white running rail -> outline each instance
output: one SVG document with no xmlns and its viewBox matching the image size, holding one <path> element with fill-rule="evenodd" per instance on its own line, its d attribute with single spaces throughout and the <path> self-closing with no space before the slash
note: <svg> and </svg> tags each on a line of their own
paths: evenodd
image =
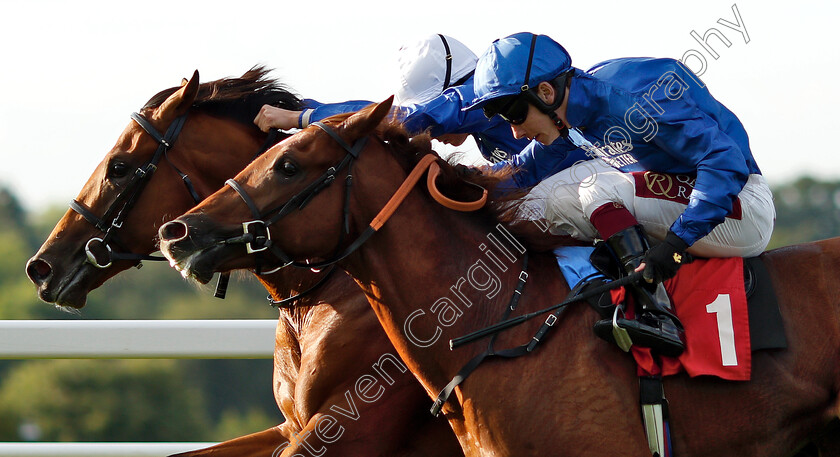
<svg viewBox="0 0 840 457">
<path fill-rule="evenodd" d="M 7 457 L 135 457 L 164 457 L 172 454 L 205 448 L 217 443 L 194 442 L 196 443 L 0 443 L 0 455 Z"/>
<path fill-rule="evenodd" d="M 277 320 L 255 320 L 58 320 L 0 320 L 0 359 L 140 359 L 155 358 L 188 359 L 221 358 L 236 359 L 272 358 Z M 172 454 L 209 447 L 216 443 L 197 442 L 193 443 L 0 443 L 0 457 L 161 457 Z"/>
<path fill-rule="evenodd" d="M 215 358 L 272 358 L 277 320 L 78 320 L 0 320 L 0 359 L 60 359 L 75 358 L 90 359 L 113 358 L 165 358 L 188 359 Z"/>
</svg>

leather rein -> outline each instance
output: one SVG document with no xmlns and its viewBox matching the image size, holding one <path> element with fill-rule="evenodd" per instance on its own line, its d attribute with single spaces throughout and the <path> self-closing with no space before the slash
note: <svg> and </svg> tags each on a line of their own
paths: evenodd
<svg viewBox="0 0 840 457">
<path fill-rule="evenodd" d="M 473 202 L 460 202 L 449 199 L 437 190 L 435 182 L 440 173 L 440 167 L 436 162 L 438 157 L 432 153 L 422 157 L 397 190 L 364 231 L 349 245 L 341 251 L 344 236 L 349 234 L 349 199 L 352 183 L 352 165 L 366 145 L 369 137 L 359 138 L 351 145 L 341 138 L 332 127 L 320 122 L 310 124 L 322 129 L 346 151 L 345 157 L 337 164 L 329 168 L 321 175 L 279 207 L 265 212 L 260 212 L 253 200 L 235 179 L 229 179 L 226 183 L 236 192 L 249 208 L 255 219 L 242 223 L 243 231 L 242 235 L 223 240 L 218 244 L 245 244 L 246 251 L 251 254 L 269 250 L 282 264 L 271 272 L 290 266 L 318 269 L 335 264 L 352 254 L 383 226 L 401 204 L 428 169 L 427 185 L 434 199 L 448 208 L 460 211 L 473 211 L 483 207 L 487 199 L 487 190 L 482 188 L 483 192 L 482 197 Z M 295 210 L 302 210 L 314 196 L 336 181 L 336 174 L 346 169 L 343 215 L 343 229 L 334 254 L 327 260 L 312 263 L 295 261 L 276 244 L 272 243 L 269 227 Z"/>
</svg>

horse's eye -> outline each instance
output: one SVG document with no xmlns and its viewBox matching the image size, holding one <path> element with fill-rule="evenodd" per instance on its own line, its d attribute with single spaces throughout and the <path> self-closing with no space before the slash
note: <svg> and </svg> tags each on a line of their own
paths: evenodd
<svg viewBox="0 0 840 457">
<path fill-rule="evenodd" d="M 298 170 L 297 166 L 289 160 L 284 160 L 279 162 L 276 168 L 280 172 L 286 176 L 290 177 L 296 174 Z"/>
<path fill-rule="evenodd" d="M 130 170 L 130 166 L 124 162 L 115 160 L 110 162 L 108 166 L 107 177 L 110 179 L 118 179 L 123 178 L 129 174 Z"/>
</svg>

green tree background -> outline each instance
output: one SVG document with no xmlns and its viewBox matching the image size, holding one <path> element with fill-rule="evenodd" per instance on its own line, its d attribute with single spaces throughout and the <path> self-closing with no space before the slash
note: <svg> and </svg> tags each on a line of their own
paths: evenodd
<svg viewBox="0 0 840 457">
<path fill-rule="evenodd" d="M 262 430 L 283 421 L 272 396 L 272 360 L 44 360 L 36 361 L 0 361 L 0 441 L 40 440 L 50 441 L 219 441 Z M 267 306 L 261 286 L 244 275 L 232 281 L 227 300 L 214 299 L 210 289 L 189 286 L 163 262 L 146 264 L 143 269 L 125 272 L 92 293 L 80 316 L 63 313 L 39 301 L 23 267 L 66 209 L 56 208 L 28 215 L 11 192 L 0 187 L 0 319 L 158 319 L 277 318 L 277 312 Z M 832 237 L 840 235 L 840 181 L 828 182 L 805 178 L 774 188 L 777 213 L 776 226 L 770 248 Z"/>
</svg>

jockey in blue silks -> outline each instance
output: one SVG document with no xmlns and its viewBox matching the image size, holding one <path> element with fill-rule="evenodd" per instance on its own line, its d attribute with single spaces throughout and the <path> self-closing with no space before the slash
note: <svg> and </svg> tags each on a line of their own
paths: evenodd
<svg viewBox="0 0 840 457">
<path fill-rule="evenodd" d="M 433 138 L 455 146 L 461 145 L 468 135 L 472 135 L 482 156 L 492 163 L 504 162 L 524 149 L 529 148 L 528 154 L 540 157 L 540 174 L 546 176 L 568 167 L 581 160 L 588 159 L 584 153 L 573 147 L 546 148 L 541 145 L 531 145 L 527 139 L 514 138 L 507 123 L 500 119 L 488 119 L 479 112 L 468 112 L 461 109 L 474 101 L 473 77 L 477 56 L 461 42 L 447 35 L 434 34 L 401 47 L 398 56 L 400 79 L 394 102 L 408 131 L 415 134 L 428 131 Z M 271 128 L 289 129 L 306 127 L 309 123 L 322 120 L 332 115 L 357 111 L 373 103 L 364 99 L 331 104 L 325 104 L 305 98 L 303 111 L 290 111 L 265 105 L 254 122 L 265 131 Z"/>
<path fill-rule="evenodd" d="M 520 219 L 541 221 L 540 226 L 545 227 L 544 214 L 548 190 L 557 192 L 561 188 L 573 189 L 575 194 L 580 179 L 598 171 L 612 169 L 609 165 L 593 160 L 582 150 L 573 145 L 562 144 L 547 146 L 521 138 L 515 138 L 507 122 L 499 118 L 488 119 L 479 111 L 463 111 L 474 99 L 474 70 L 478 58 L 470 49 L 456 39 L 445 35 L 434 34 L 402 46 L 399 51 L 398 60 L 400 79 L 395 97 L 396 109 L 410 133 L 419 133 L 427 130 L 435 139 L 456 146 L 462 145 L 468 135 L 472 135 L 482 156 L 492 163 L 491 168 L 499 169 L 510 166 L 515 170 L 514 176 L 500 190 L 513 190 L 532 187 L 547 177 L 560 173 L 552 182 L 552 188 L 542 187 L 532 189 L 518 208 Z M 303 111 L 291 111 L 265 105 L 254 121 L 263 130 L 301 128 L 332 115 L 356 111 L 368 106 L 372 102 L 360 100 L 326 105 L 307 98 Z"/>
<path fill-rule="evenodd" d="M 622 58 L 606 61 L 585 72 L 571 66 L 571 57 L 561 45 L 545 35 L 520 33 L 495 41 L 477 62 L 475 77 L 475 99 L 465 110 L 482 108 L 487 117 L 498 115 L 510 123 L 514 136 L 553 146 L 562 145 L 576 147 L 618 169 L 598 172 L 583 180 L 575 192 L 550 193 L 545 213 L 553 232 L 566 232 L 581 240 L 603 239 L 628 273 L 641 270 L 648 284 L 630 287 L 642 310 L 637 321 L 620 321 L 634 341 L 647 341 L 666 355 L 676 355 L 684 350 L 683 328 L 673 313 L 660 282 L 674 276 L 688 254 L 707 257 L 754 256 L 762 252 L 769 241 L 775 217 L 771 192 L 753 157 L 745 129 L 736 116 L 712 96 L 702 82 L 682 64 L 674 59 Z M 639 191 L 633 171 L 651 171 L 683 176 L 694 189 L 682 199 L 662 199 Z M 599 335 L 611 340 L 611 323 L 602 322 L 595 326 Z M 652 247 L 647 235 L 661 242 Z M 539 186 L 552 186 L 550 177 Z"/>
</svg>

